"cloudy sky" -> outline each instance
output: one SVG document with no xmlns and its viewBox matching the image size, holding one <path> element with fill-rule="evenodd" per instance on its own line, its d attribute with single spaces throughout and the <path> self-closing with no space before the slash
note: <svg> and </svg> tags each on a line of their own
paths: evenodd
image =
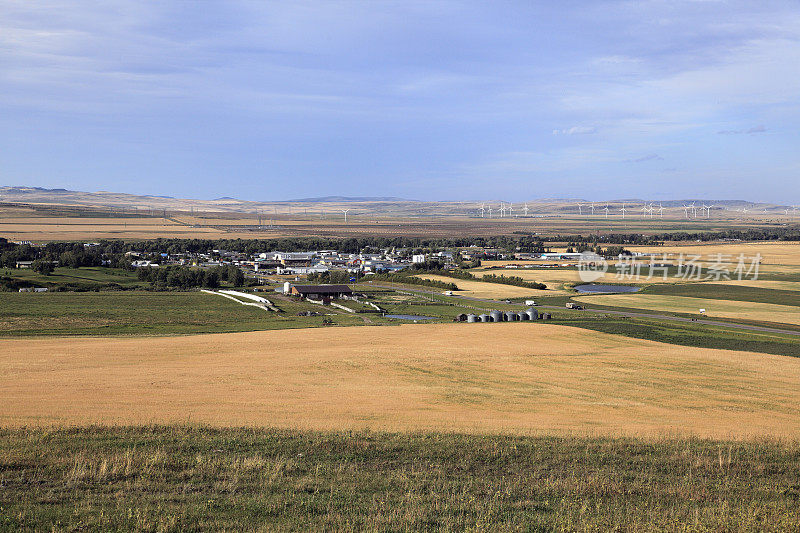
<svg viewBox="0 0 800 533">
<path fill-rule="evenodd" d="M 800 203 L 800 8 L 796 1 L 522 1 L 518 2 L 452 1 L 271 2 L 201 1 L 64 1 L 4 0 L 0 5 L 0 185 L 27 185 L 205 198 L 225 196 L 264 200 L 330 195 L 385 196 L 440 200 L 522 200 L 562 197 L 596 200 L 637 197 L 656 200 L 692 197 Z"/>
</svg>

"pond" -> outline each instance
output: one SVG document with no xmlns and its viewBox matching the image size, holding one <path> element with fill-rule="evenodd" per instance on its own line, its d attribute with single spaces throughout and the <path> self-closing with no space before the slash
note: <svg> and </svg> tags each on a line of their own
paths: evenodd
<svg viewBox="0 0 800 533">
<path fill-rule="evenodd" d="M 642 288 L 638 286 L 619 285 L 597 284 L 583 284 L 583 285 L 574 286 L 576 290 L 581 293 L 630 293 L 639 291 Z"/>
<path fill-rule="evenodd" d="M 390 318 L 408 320 L 432 320 L 438 317 L 421 316 L 415 315 L 408 315 L 402 314 L 392 315 L 388 314 L 383 316 L 387 317 L 385 318 Z"/>
</svg>

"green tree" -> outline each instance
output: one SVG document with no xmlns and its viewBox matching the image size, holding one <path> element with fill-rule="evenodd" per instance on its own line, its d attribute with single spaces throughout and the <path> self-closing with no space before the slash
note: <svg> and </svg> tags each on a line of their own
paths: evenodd
<svg viewBox="0 0 800 533">
<path fill-rule="evenodd" d="M 245 281 L 245 277 L 242 271 L 237 267 L 230 265 L 228 268 L 227 279 L 234 287 L 239 287 L 243 286 Z"/>
<path fill-rule="evenodd" d="M 43 260 L 39 260 L 37 259 L 31 264 L 31 268 L 36 272 L 45 275 L 49 275 L 53 272 L 54 268 L 52 262 Z"/>
<path fill-rule="evenodd" d="M 203 281 L 203 286 L 210 288 L 215 288 L 219 287 L 219 275 L 213 270 L 208 270 L 204 272 Z"/>
</svg>

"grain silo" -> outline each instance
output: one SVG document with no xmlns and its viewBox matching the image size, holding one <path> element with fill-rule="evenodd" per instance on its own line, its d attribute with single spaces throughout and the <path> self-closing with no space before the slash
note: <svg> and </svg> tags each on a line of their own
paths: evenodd
<svg viewBox="0 0 800 533">
<path fill-rule="evenodd" d="M 517 312 L 518 318 L 518 320 L 522 321 L 526 321 L 530 320 L 529 315 L 525 312 L 519 312 L 518 314 Z"/>
<path fill-rule="evenodd" d="M 551 314 L 549 313 L 543 313 L 542 318 L 544 320 L 550 320 L 551 318 Z"/>
<path fill-rule="evenodd" d="M 483 322 L 492 322 L 492 316 L 488 314 L 481 314 L 479 317 L 480 321 Z"/>
<path fill-rule="evenodd" d="M 529 320 L 536 320 L 540 317 L 538 317 L 538 312 L 535 308 L 531 307 L 532 308 L 528 308 L 525 312 L 528 316 Z"/>
<path fill-rule="evenodd" d="M 504 313 L 504 321 L 513 321 L 518 320 L 517 314 L 514 312 L 509 311 Z"/>
<path fill-rule="evenodd" d="M 468 314 L 467 316 L 467 320 L 465 320 L 469 323 L 473 323 L 481 321 L 480 320 L 479 316 L 475 314 Z"/>
<path fill-rule="evenodd" d="M 491 317 L 493 322 L 501 322 L 504 320 L 504 316 L 502 312 L 497 310 L 493 310 L 489 313 Z"/>
</svg>

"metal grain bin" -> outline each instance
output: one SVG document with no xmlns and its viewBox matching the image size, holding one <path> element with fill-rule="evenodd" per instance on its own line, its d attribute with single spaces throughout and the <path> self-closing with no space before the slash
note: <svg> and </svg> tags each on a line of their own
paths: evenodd
<svg viewBox="0 0 800 533">
<path fill-rule="evenodd" d="M 550 320 L 551 318 L 551 314 L 549 313 L 543 313 L 542 318 L 544 320 Z"/>
<path fill-rule="evenodd" d="M 483 322 L 492 322 L 492 316 L 488 314 L 483 314 L 479 316 L 480 321 Z"/>
<path fill-rule="evenodd" d="M 479 316 L 475 314 L 468 314 L 467 317 L 467 322 L 469 323 L 473 323 L 481 321 Z"/>
<path fill-rule="evenodd" d="M 505 312 L 504 315 L 504 320 L 507 321 L 513 321 L 518 320 L 517 314 L 514 312 Z"/>
<path fill-rule="evenodd" d="M 497 310 L 494 310 L 489 313 L 491 317 L 493 322 L 501 322 L 505 319 L 503 313 Z"/>
<path fill-rule="evenodd" d="M 518 320 L 522 321 L 526 321 L 530 320 L 529 315 L 525 312 L 519 312 L 518 314 L 517 312 Z"/>
<path fill-rule="evenodd" d="M 538 312 L 535 308 L 532 307 L 528 309 L 524 312 L 528 315 L 529 320 L 535 320 L 539 319 Z"/>
</svg>

